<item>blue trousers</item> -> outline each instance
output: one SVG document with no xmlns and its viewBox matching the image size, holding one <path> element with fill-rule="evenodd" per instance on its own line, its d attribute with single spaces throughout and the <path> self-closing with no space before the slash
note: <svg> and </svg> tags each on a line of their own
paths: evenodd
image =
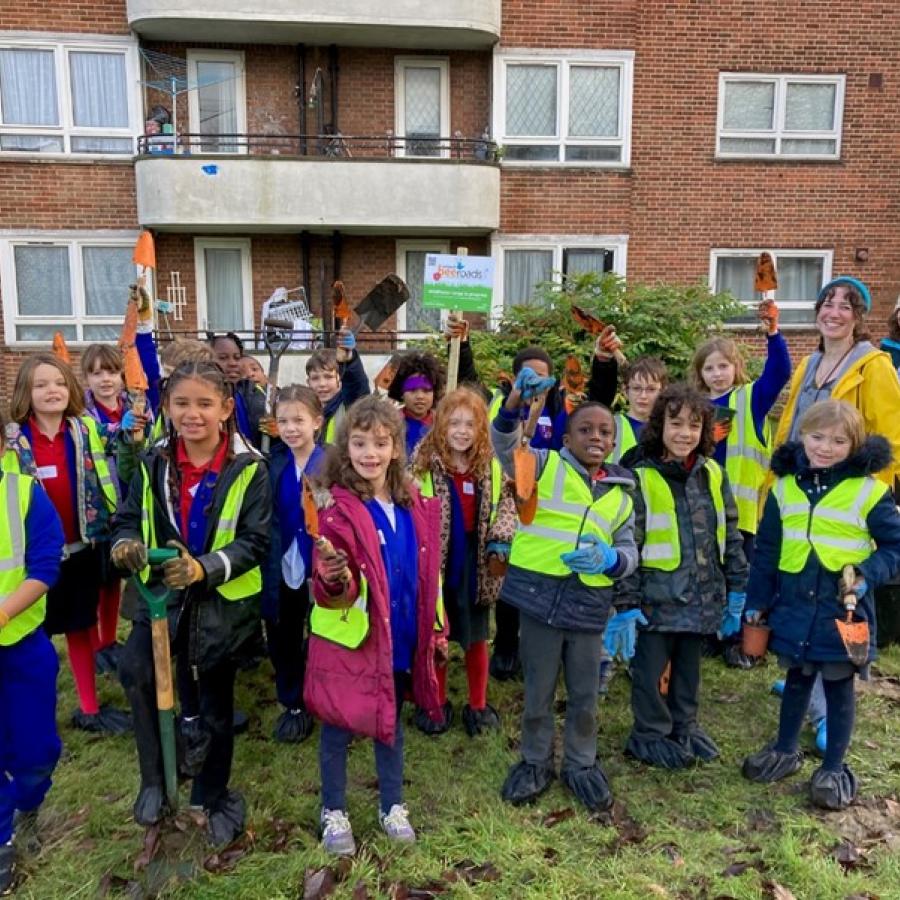
<svg viewBox="0 0 900 900">
<path fill-rule="evenodd" d="M 27 812 L 39 807 L 51 785 L 51 777 L 61 754 L 61 743 L 56 730 L 56 683 L 59 665 L 56 652 L 44 629 L 40 628 L 12 646 L 0 646 L 0 846 L 11 840 L 14 814 L 16 810 Z"/>
<path fill-rule="evenodd" d="M 383 813 L 388 813 L 393 805 L 402 803 L 403 789 L 404 735 L 400 712 L 409 677 L 406 673 L 394 672 L 394 678 L 397 701 L 397 717 L 394 745 L 390 746 L 378 741 L 374 742 L 375 761 L 379 787 L 380 807 Z M 354 735 L 351 731 L 323 723 L 320 736 L 319 756 L 322 785 L 322 803 L 324 808 L 346 811 L 347 759 L 348 747 Z"/>
</svg>

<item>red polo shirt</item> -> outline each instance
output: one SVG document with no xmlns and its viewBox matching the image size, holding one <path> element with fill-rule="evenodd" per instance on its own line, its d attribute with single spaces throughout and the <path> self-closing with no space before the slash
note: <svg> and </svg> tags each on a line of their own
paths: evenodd
<svg viewBox="0 0 900 900">
<path fill-rule="evenodd" d="M 180 531 L 183 537 L 187 541 L 190 511 L 196 488 L 209 472 L 219 474 L 224 463 L 227 452 L 227 441 L 223 437 L 212 459 L 202 466 L 194 466 L 188 457 L 183 440 L 179 436 L 176 447 L 176 462 L 181 475 L 181 486 L 179 510 Z"/>
<path fill-rule="evenodd" d="M 453 481 L 460 500 L 465 533 L 470 533 L 475 529 L 476 509 L 476 483 L 474 477 L 469 473 L 457 473 L 453 473 Z"/>
<path fill-rule="evenodd" d="M 67 421 L 64 417 L 57 433 L 51 437 L 46 436 L 41 430 L 33 414 L 28 421 L 31 435 L 31 447 L 40 480 L 59 516 L 62 523 L 66 543 L 73 543 L 81 540 L 76 504 L 76 493 L 70 469 L 70 459 L 74 453 L 74 448 L 69 450 L 70 439 L 68 433 Z"/>
</svg>

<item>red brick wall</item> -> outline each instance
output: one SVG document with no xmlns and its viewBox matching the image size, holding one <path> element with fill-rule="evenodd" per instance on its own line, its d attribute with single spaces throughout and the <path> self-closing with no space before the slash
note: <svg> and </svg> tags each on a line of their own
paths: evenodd
<svg viewBox="0 0 900 900">
<path fill-rule="evenodd" d="M 37 0 L 5 0 L 0 6 L 0 30 L 75 32 L 99 34 L 118 34 L 127 35 L 129 31 L 124 0 L 54 0 L 53 4 Z"/>
<path fill-rule="evenodd" d="M 653 7 L 665 5 L 683 7 L 684 3 L 639 3 L 635 0 L 606 0 L 602 4 L 592 0 L 503 0 L 500 46 L 522 48 L 627 48 L 631 46 L 638 13 L 642 13 L 642 22 L 656 14 Z M 703 3 L 704 8 L 711 4 Z"/>
</svg>

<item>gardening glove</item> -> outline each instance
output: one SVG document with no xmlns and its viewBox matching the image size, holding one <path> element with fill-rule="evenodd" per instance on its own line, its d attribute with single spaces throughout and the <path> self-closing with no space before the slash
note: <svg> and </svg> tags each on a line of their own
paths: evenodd
<svg viewBox="0 0 900 900">
<path fill-rule="evenodd" d="M 758 311 L 758 316 L 760 320 L 766 327 L 768 335 L 773 335 L 778 332 L 779 312 L 778 305 L 772 300 L 764 300 L 759 304 Z"/>
<path fill-rule="evenodd" d="M 869 587 L 864 577 L 860 575 L 858 575 L 854 584 L 853 590 L 859 601 L 862 600 L 868 592 Z"/>
<path fill-rule="evenodd" d="M 344 325 L 339 331 L 337 337 L 337 350 L 336 357 L 339 362 L 346 362 L 350 360 L 353 352 L 356 348 L 356 337 L 352 330 Z"/>
<path fill-rule="evenodd" d="M 635 655 L 636 631 L 638 625 L 646 626 L 648 623 L 642 612 L 638 609 L 633 609 L 617 613 L 608 621 L 603 637 L 603 645 L 609 655 L 613 658 L 618 655 L 622 661 L 629 661 Z"/>
<path fill-rule="evenodd" d="M 265 415 L 260 417 L 258 424 L 258 428 L 261 433 L 271 438 L 275 438 L 279 437 L 279 433 L 275 417 L 271 415 Z"/>
<path fill-rule="evenodd" d="M 486 556 L 494 555 L 503 560 L 508 559 L 510 551 L 510 544 L 502 541 L 489 541 L 486 546 Z"/>
<path fill-rule="evenodd" d="M 447 320 L 444 332 L 444 338 L 449 341 L 453 338 L 458 338 L 463 342 L 468 341 L 469 329 L 469 322 L 462 318 L 457 318 L 450 316 Z"/>
<path fill-rule="evenodd" d="M 744 620 L 747 624 L 754 625 L 759 625 L 763 623 L 765 616 L 765 611 L 756 609 L 754 610 L 746 610 L 744 614 Z"/>
<path fill-rule="evenodd" d="M 111 549 L 111 560 L 116 568 L 128 571 L 134 574 L 144 569 L 148 562 L 146 546 L 141 540 L 125 538 L 116 542 Z"/>
<path fill-rule="evenodd" d="M 163 314 L 168 314 L 174 312 L 174 307 L 172 303 L 159 299 L 157 299 L 155 303 L 157 311 Z"/>
<path fill-rule="evenodd" d="M 623 343 L 616 333 L 615 327 L 611 325 L 607 325 L 600 333 L 595 341 L 594 354 L 598 360 L 606 361 L 612 358 L 617 350 L 622 351 Z"/>
<path fill-rule="evenodd" d="M 594 575 L 603 574 L 616 565 L 618 558 L 618 552 L 595 534 L 587 534 L 580 537 L 578 549 L 561 554 L 560 559 L 573 573 Z"/>
<path fill-rule="evenodd" d="M 318 549 L 316 556 L 315 568 L 322 580 L 328 584 L 336 585 L 348 580 L 347 556 L 346 551 L 330 549 Z"/>
<path fill-rule="evenodd" d="M 138 317 L 139 322 L 145 323 L 152 320 L 153 314 L 153 307 L 149 293 L 145 287 L 136 284 L 130 286 L 130 299 L 137 305 Z"/>
<path fill-rule="evenodd" d="M 530 367 L 524 366 L 519 372 L 515 380 L 514 389 L 520 392 L 522 400 L 527 402 L 532 400 L 537 396 L 544 393 L 554 386 L 555 380 L 551 377 L 542 378 L 535 373 Z"/>
<path fill-rule="evenodd" d="M 121 421 L 120 428 L 123 432 L 144 433 L 149 423 L 149 416 L 145 414 L 141 414 L 135 413 L 133 409 L 129 409 L 123 415 Z"/>
<path fill-rule="evenodd" d="M 201 581 L 205 578 L 205 571 L 199 561 L 192 557 L 186 547 L 177 540 L 169 540 L 165 546 L 179 550 L 179 556 L 166 561 L 162 566 L 163 574 L 163 581 L 166 587 L 179 590 Z"/>
<path fill-rule="evenodd" d="M 727 593 L 727 603 L 723 615 L 719 633 L 719 639 L 732 636 L 736 634 L 740 631 L 741 623 L 741 618 L 744 608 L 746 600 L 746 592 L 732 592 Z"/>
<path fill-rule="evenodd" d="M 732 422 L 728 420 L 720 420 L 715 422 L 714 422 L 712 431 L 714 442 L 719 443 L 718 442 L 726 439 L 730 433 L 732 425 Z"/>
</svg>

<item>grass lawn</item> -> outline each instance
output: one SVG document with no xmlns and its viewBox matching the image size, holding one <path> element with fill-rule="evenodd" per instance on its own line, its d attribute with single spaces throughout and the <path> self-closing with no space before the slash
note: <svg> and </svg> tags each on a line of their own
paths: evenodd
<svg viewBox="0 0 900 900">
<path fill-rule="evenodd" d="M 900 654 L 896 647 L 879 659 L 876 679 L 860 693 L 856 733 L 848 761 L 861 780 L 860 803 L 842 814 L 821 814 L 808 803 L 807 781 L 817 762 L 808 758 L 800 775 L 772 787 L 752 785 L 739 776 L 739 760 L 773 735 L 779 706 L 768 690 L 778 671 L 773 663 L 747 673 L 725 668 L 719 661 L 705 660 L 701 721 L 722 748 L 722 760 L 678 774 L 655 771 L 624 758 L 621 751 L 630 725 L 628 678 L 617 674 L 601 712 L 600 755 L 618 799 L 613 815 L 591 819 L 557 782 L 535 806 L 513 809 L 500 802 L 499 790 L 508 766 L 516 759 L 522 684 L 490 684 L 490 698 L 505 717 L 502 732 L 470 741 L 458 720 L 448 735 L 429 739 L 408 726 L 406 752 L 407 800 L 420 841 L 411 848 L 392 847 L 379 832 L 374 764 L 369 742 L 356 743 L 351 751 L 349 809 L 359 849 L 353 861 L 337 865 L 317 847 L 318 794 L 317 733 L 299 748 L 277 745 L 269 737 L 277 712 L 269 664 L 239 676 L 238 704 L 252 715 L 250 733 L 238 738 L 232 784 L 246 795 L 249 811 L 249 837 L 231 851 L 212 857 L 199 829 L 184 815 L 162 833 L 157 849 L 140 860 L 145 833 L 132 823 L 130 811 L 139 781 L 132 739 L 88 736 L 68 726 L 75 695 L 66 663 L 61 665 L 59 717 L 66 752 L 40 817 L 43 849 L 23 860 L 24 879 L 16 896 L 37 899 L 114 897 L 233 898 L 372 897 L 608 898 L 815 898 L 900 898 Z M 464 669 L 458 655 L 451 662 L 451 698 L 458 711 L 465 701 Z M 120 688 L 108 677 L 101 679 L 102 701 L 124 704 Z"/>
</svg>

